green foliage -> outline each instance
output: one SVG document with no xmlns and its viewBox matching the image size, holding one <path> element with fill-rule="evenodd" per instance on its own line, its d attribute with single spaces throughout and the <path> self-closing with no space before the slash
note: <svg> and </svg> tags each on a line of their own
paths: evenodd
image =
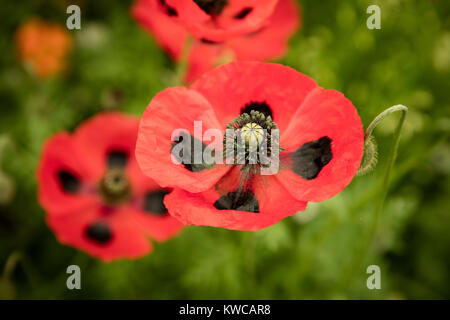
<svg viewBox="0 0 450 320">
<path fill-rule="evenodd" d="M 312 77 L 322 86 L 339 90 L 354 103 L 365 125 L 386 108 L 396 104 L 404 104 L 409 108 L 388 195 L 373 242 L 359 259 L 361 248 L 373 225 L 375 209 L 383 188 L 382 181 L 387 157 L 398 118 L 394 115 L 384 121 L 374 132 L 378 145 L 379 163 L 375 170 L 362 177 L 356 177 L 347 189 L 330 200 L 317 204 L 310 204 L 306 210 L 267 229 L 257 232 L 240 232 L 204 227 L 188 227 L 177 237 L 164 244 L 156 244 L 152 254 L 136 261 L 119 261 L 105 264 L 58 242 L 45 224 L 43 211 L 37 203 L 35 171 L 43 141 L 59 130 L 72 130 L 83 120 L 102 110 L 115 110 L 140 115 L 155 94 L 169 85 L 176 67 L 147 34 L 138 27 L 129 14 L 131 1 L 82 1 L 82 30 L 72 32 L 75 43 L 68 72 L 48 81 L 36 81 L 16 59 L 13 36 L 19 25 L 31 17 L 38 16 L 64 24 L 66 18 L 64 1 L 3 1 L 0 16 L 0 164 L 0 298 L 148 298 L 152 299 L 193 298 L 248 298 L 261 299 L 342 298 L 361 299 L 450 298 L 450 237 L 448 231 L 450 220 L 450 156 L 448 135 L 450 128 L 448 89 L 450 66 L 450 18 L 448 1 L 367 1 L 324 1 L 302 0 L 303 28 L 293 37 L 287 56 L 280 61 Z M 82 290 L 66 290 L 66 267 L 77 263 L 82 269 Z M 371 263 L 381 266 L 382 290 L 368 290 L 366 269 Z M 381 30 L 368 30 L 366 7 L 377 3 L 381 9 Z"/>
</svg>

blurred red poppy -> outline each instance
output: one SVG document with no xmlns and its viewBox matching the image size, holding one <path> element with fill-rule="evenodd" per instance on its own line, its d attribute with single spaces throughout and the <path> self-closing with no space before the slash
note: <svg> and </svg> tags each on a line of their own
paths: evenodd
<svg viewBox="0 0 450 320">
<path fill-rule="evenodd" d="M 295 33 L 298 28 L 300 23 L 298 6 L 294 0 L 279 0 L 275 9 L 267 24 L 256 31 L 249 34 L 238 37 L 231 38 L 223 42 L 210 42 L 202 40 L 195 42 L 189 54 L 189 66 L 186 81 L 190 82 L 208 70 L 220 64 L 221 60 L 253 60 L 262 61 L 280 58 L 286 53 L 289 38 Z"/>
<path fill-rule="evenodd" d="M 363 126 L 356 110 L 350 101 L 337 91 L 322 89 L 311 79 L 293 69 L 281 65 L 257 62 L 234 62 L 209 71 L 193 83 L 189 89 L 182 87 L 169 88 L 156 95 L 147 108 L 141 121 L 136 148 L 137 161 L 144 173 L 165 187 L 175 187 L 174 191 L 164 199 L 170 213 L 185 224 L 206 225 L 241 230 L 257 230 L 271 225 L 286 217 L 304 209 L 309 201 L 316 202 L 326 200 L 343 190 L 352 180 L 360 164 L 364 147 Z M 262 129 L 278 128 L 280 132 L 280 155 L 281 171 L 272 175 L 262 175 L 250 164 L 233 165 L 217 164 L 212 167 L 182 163 L 178 165 L 172 162 L 174 143 L 172 134 L 181 128 L 194 133 L 193 138 L 199 140 L 203 137 L 193 130 L 194 121 L 202 121 L 203 131 L 213 128 L 223 130 L 231 125 L 241 129 L 250 126 L 258 126 Z"/>
<path fill-rule="evenodd" d="M 46 78 L 56 74 L 62 71 L 66 68 L 67 61 L 67 56 L 72 47 L 72 39 L 70 33 L 63 27 L 57 24 L 42 21 L 38 19 L 31 19 L 19 28 L 16 34 L 16 43 L 20 60 L 27 65 L 36 76 L 40 78 Z"/>
<path fill-rule="evenodd" d="M 85 122 L 71 135 L 67 133 L 57 133 L 45 143 L 37 172 L 39 201 L 47 213 L 46 219 L 49 226 L 55 233 L 60 242 L 79 248 L 105 261 L 121 258 L 135 258 L 141 256 L 153 250 L 148 237 L 158 241 L 164 241 L 176 235 L 183 226 L 168 214 L 163 202 L 163 197 L 171 191 L 160 187 L 155 182 L 143 175 L 138 166 L 134 154 L 139 120 L 117 113 L 102 113 Z"/>
<path fill-rule="evenodd" d="M 266 60 L 280 58 L 285 54 L 289 38 L 293 35 L 298 28 L 300 23 L 298 6 L 294 0 L 279 0 L 274 9 L 263 25 L 253 31 L 238 36 L 228 37 L 220 41 L 205 37 L 200 37 L 195 40 L 189 53 L 188 67 L 186 81 L 190 82 L 204 72 L 226 60 Z M 133 8 L 133 15 L 138 22 L 155 37 L 157 41 L 175 60 L 179 60 L 189 33 L 183 25 L 173 18 L 173 9 L 168 9 L 167 3 L 159 0 L 137 0 Z"/>
<path fill-rule="evenodd" d="M 171 19 L 179 23 L 197 38 L 204 38 L 213 41 L 223 41 L 230 38 L 256 31 L 265 24 L 272 13 L 278 0 L 159 0 L 166 10 Z"/>
</svg>

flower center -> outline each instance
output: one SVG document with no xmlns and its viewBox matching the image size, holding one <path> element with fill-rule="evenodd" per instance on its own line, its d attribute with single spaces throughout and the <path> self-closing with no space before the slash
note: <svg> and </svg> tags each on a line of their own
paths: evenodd
<svg viewBox="0 0 450 320">
<path fill-rule="evenodd" d="M 264 130 L 263 130 L 262 126 L 256 123 L 251 122 L 246 124 L 245 124 L 241 130 L 241 137 L 243 141 L 245 141 L 246 145 L 254 145 L 259 144 L 262 142 L 264 134 Z"/>
<path fill-rule="evenodd" d="M 204 11 L 208 14 L 212 14 L 219 15 L 223 10 L 228 3 L 228 0 L 194 0 L 195 3 Z"/>
<path fill-rule="evenodd" d="M 110 168 L 106 173 L 102 179 L 99 186 L 99 192 L 105 204 L 113 206 L 120 204 L 128 200 L 131 194 L 131 187 L 128 179 L 123 169 L 115 168 Z"/>
<path fill-rule="evenodd" d="M 224 147 L 224 155 L 227 161 L 231 158 L 234 164 L 242 164 L 248 169 L 254 173 L 258 173 L 261 166 L 266 167 L 270 167 L 272 152 L 273 148 L 279 148 L 278 139 L 274 140 L 274 135 L 271 129 L 277 129 L 277 125 L 273 121 L 271 116 L 259 111 L 252 110 L 245 112 L 226 126 L 227 131 L 225 135 L 223 143 Z"/>
</svg>

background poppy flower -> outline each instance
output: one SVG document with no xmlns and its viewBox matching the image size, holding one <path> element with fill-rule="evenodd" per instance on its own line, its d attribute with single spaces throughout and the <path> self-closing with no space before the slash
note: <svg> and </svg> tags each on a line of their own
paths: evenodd
<svg viewBox="0 0 450 320">
<path fill-rule="evenodd" d="M 297 3 L 293 0 L 279 0 L 264 24 L 254 31 L 244 34 L 227 38 L 220 41 L 204 37 L 197 38 L 193 43 L 189 53 L 186 81 L 190 82 L 207 70 L 227 60 L 266 60 L 279 58 L 285 54 L 288 41 L 299 25 L 299 9 Z M 175 11 L 164 2 L 157 0 L 138 0 L 133 7 L 132 12 L 136 20 L 154 37 L 158 44 L 166 50 L 173 59 L 177 60 L 181 59 L 183 48 L 190 33 L 173 17 Z"/>
<path fill-rule="evenodd" d="M 42 21 L 38 19 L 32 19 L 20 27 L 17 32 L 15 38 L 18 51 L 19 59 L 30 68 L 35 75 L 40 78 L 47 78 L 64 70 L 67 63 L 67 56 L 72 47 L 72 38 L 68 31 L 60 25 Z"/>
<path fill-rule="evenodd" d="M 293 0 L 279 0 L 267 22 L 257 30 L 243 35 L 230 37 L 222 41 L 212 41 L 206 38 L 195 39 L 189 52 L 186 81 L 190 82 L 205 72 L 224 61 L 237 60 L 267 60 L 280 58 L 285 54 L 289 38 L 293 35 L 300 25 L 299 9 L 297 3 Z M 155 39 L 159 45 L 165 49 L 174 60 L 180 59 L 189 34 L 179 23 L 172 18 L 173 12 L 161 0 L 138 0 L 133 7 L 132 12 L 134 17 Z"/>
<path fill-rule="evenodd" d="M 56 134 L 46 142 L 41 157 L 37 173 L 39 187 L 38 194 L 39 201 L 47 213 L 47 223 L 61 242 L 81 249 L 105 261 L 121 258 L 135 258 L 150 252 L 152 248 L 147 236 L 157 241 L 165 241 L 179 232 L 183 226 L 168 214 L 162 200 L 169 190 L 160 188 L 157 184 L 142 174 L 135 160 L 134 150 L 139 120 L 116 113 L 103 113 L 85 122 L 71 135 L 64 133 Z"/>
<path fill-rule="evenodd" d="M 186 80 L 190 82 L 203 73 L 220 64 L 221 60 L 267 60 L 280 58 L 285 54 L 289 38 L 295 33 L 299 26 L 299 9 L 297 3 L 293 0 L 279 0 L 272 15 L 270 17 L 268 23 L 261 27 L 260 29 L 248 34 L 231 38 L 222 42 L 210 42 L 202 40 L 195 42 L 189 54 L 189 66 Z"/>
<path fill-rule="evenodd" d="M 204 38 L 213 41 L 223 41 L 232 37 L 250 33 L 256 31 L 265 24 L 272 13 L 278 0 L 175 0 L 160 0 L 162 4 L 166 7 L 168 13 L 173 20 L 175 20 L 185 27 L 187 31 L 191 33 L 198 39 Z"/>
<path fill-rule="evenodd" d="M 360 164 L 364 147 L 363 126 L 356 110 L 350 101 L 337 91 L 323 89 L 308 77 L 290 68 L 281 65 L 255 62 L 235 62 L 217 68 L 206 73 L 191 85 L 190 89 L 179 87 L 166 89 L 154 97 L 144 113 L 140 126 L 136 148 L 137 159 L 143 172 L 165 187 L 175 187 L 175 191 L 164 200 L 171 214 L 185 224 L 205 225 L 242 230 L 257 230 L 268 226 L 305 208 L 308 201 L 323 201 L 343 190 L 352 180 Z M 271 129 L 275 124 L 280 131 L 280 147 L 284 149 L 280 154 L 282 168 L 278 174 L 263 176 L 248 170 L 248 165 L 216 165 L 212 168 L 195 168 L 186 164 L 175 165 L 171 160 L 173 144 L 170 134 L 180 128 L 193 132 L 193 121 L 203 121 L 203 131 L 210 128 L 225 129 L 234 119 L 244 114 L 255 114 L 267 120 L 258 123 L 263 127 L 270 122 Z M 256 118 L 248 116 L 249 123 L 257 122 Z M 185 107 L 180 115 L 180 106 Z"/>
</svg>

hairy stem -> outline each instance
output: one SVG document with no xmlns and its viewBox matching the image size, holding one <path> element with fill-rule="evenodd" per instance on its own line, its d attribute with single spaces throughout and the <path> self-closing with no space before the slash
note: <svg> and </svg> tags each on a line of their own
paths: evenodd
<svg viewBox="0 0 450 320">
<path fill-rule="evenodd" d="M 375 237 L 379 219 L 388 193 L 390 182 L 391 174 L 397 154 L 401 131 L 408 111 L 408 107 L 401 105 L 396 105 L 389 108 L 378 115 L 370 124 L 367 128 L 365 134 L 365 140 L 372 139 L 372 133 L 378 124 L 385 118 L 394 112 L 401 111 L 402 114 L 395 131 L 393 141 L 387 161 L 386 168 L 380 187 L 381 188 L 379 200 L 375 210 L 375 214 L 367 238 L 362 243 L 361 247 L 358 251 L 351 263 L 348 271 L 344 277 L 344 284 L 347 290 L 353 275 L 358 274 L 357 268 L 362 265 L 366 256 L 370 249 Z"/>
<path fill-rule="evenodd" d="M 386 198 L 388 193 L 390 182 L 390 178 L 397 154 L 401 131 L 408 111 L 408 108 L 402 105 L 396 105 L 386 110 L 376 117 L 369 126 L 366 131 L 365 137 L 370 136 L 375 127 L 386 117 L 391 114 L 397 111 L 401 111 L 402 114 L 394 134 L 394 138 L 390 152 L 387 161 L 387 165 L 385 173 L 383 179 L 380 200 L 376 208 L 374 221 L 372 225 L 371 231 L 369 235 L 369 245 L 373 242 L 380 214 L 381 214 L 384 204 Z"/>
</svg>

